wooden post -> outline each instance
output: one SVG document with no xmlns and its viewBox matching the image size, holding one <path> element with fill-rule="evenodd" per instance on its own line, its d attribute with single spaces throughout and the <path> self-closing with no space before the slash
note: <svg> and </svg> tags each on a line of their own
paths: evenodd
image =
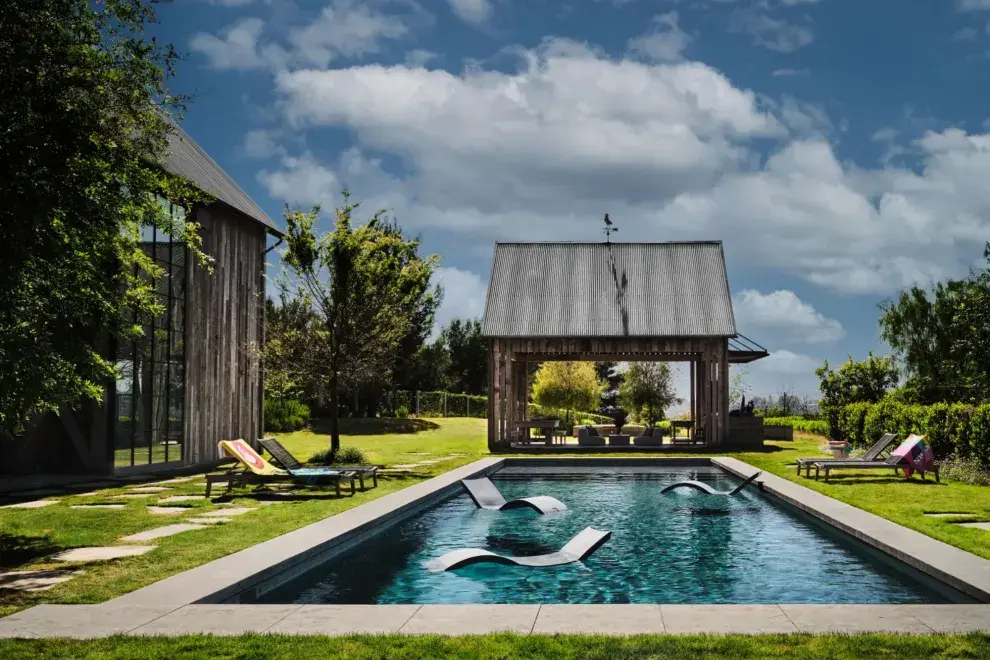
<svg viewBox="0 0 990 660">
<path fill-rule="evenodd" d="M 497 431 L 497 350 L 496 346 L 498 340 L 492 339 L 489 349 L 488 372 L 488 395 L 487 399 L 488 435 L 489 450 L 492 451 L 496 449 L 498 444 Z"/>
<path fill-rule="evenodd" d="M 511 444 L 515 439 L 516 403 L 515 368 L 516 364 L 510 353 L 503 358 L 505 361 L 505 370 L 506 376 L 504 385 L 506 401 L 505 435 L 504 440 L 506 444 Z"/>
<path fill-rule="evenodd" d="M 500 446 L 505 447 L 507 443 L 506 412 L 506 400 L 509 393 L 506 384 L 507 380 L 506 369 L 506 356 L 504 353 L 504 346 L 500 346 L 498 361 L 498 391 L 499 395 L 498 402 L 498 442 Z"/>
<path fill-rule="evenodd" d="M 690 383 L 690 391 L 689 395 L 690 399 L 690 411 L 691 419 L 694 421 L 696 433 L 698 422 L 696 407 L 696 380 L 695 376 L 696 362 L 693 358 L 689 363 Z"/>
<path fill-rule="evenodd" d="M 728 443 L 729 425 L 728 408 L 729 410 L 729 379 L 728 350 L 727 339 L 722 339 L 719 346 L 720 352 L 720 362 L 719 370 L 720 380 L 719 384 L 720 392 L 720 407 L 719 411 L 720 427 L 720 444 L 724 445 Z"/>
</svg>

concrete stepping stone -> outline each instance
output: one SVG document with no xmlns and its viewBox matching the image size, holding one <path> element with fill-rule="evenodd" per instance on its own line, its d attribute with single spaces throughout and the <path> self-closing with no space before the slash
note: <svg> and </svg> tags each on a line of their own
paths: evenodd
<svg viewBox="0 0 990 660">
<path fill-rule="evenodd" d="M 61 500 L 37 500 L 33 501 L 23 502 L 6 505 L 0 508 L 36 509 L 39 508 L 43 508 L 57 503 Z"/>
<path fill-rule="evenodd" d="M 960 526 L 979 529 L 983 530 L 990 531 L 990 522 L 973 522 L 971 523 L 958 523 Z"/>
<path fill-rule="evenodd" d="M 83 504 L 81 505 L 72 505 L 71 508 L 74 509 L 109 509 L 116 510 L 123 509 L 127 506 L 124 504 Z"/>
<path fill-rule="evenodd" d="M 231 521 L 232 518 L 213 516 L 195 516 L 187 519 L 187 522 L 195 524 L 206 525 L 217 525 L 226 523 Z"/>
<path fill-rule="evenodd" d="M 128 493 L 111 496 L 115 499 L 138 499 L 151 497 L 152 494 L 148 493 Z"/>
<path fill-rule="evenodd" d="M 927 517 L 940 518 L 947 518 L 969 516 L 975 515 L 975 514 L 963 512 L 955 512 L 951 513 L 924 513 L 923 515 Z"/>
<path fill-rule="evenodd" d="M 168 487 L 158 486 L 143 486 L 141 487 L 131 487 L 127 489 L 130 493 L 143 493 L 150 494 L 163 492 L 172 489 Z"/>
<path fill-rule="evenodd" d="M 154 506 L 148 505 L 147 509 L 149 513 L 157 515 L 175 515 L 185 513 L 188 511 L 189 507 L 166 507 Z"/>
<path fill-rule="evenodd" d="M 55 570 L 35 570 L 33 571 L 13 571 L 0 574 L 0 589 L 8 589 L 17 591 L 32 592 L 44 591 L 50 589 L 58 584 L 66 582 L 82 572 L 78 571 L 70 572 Z"/>
<path fill-rule="evenodd" d="M 158 500 L 158 504 L 178 502 L 185 502 L 206 500 L 206 497 L 202 495 L 177 495 Z"/>
<path fill-rule="evenodd" d="M 255 510 L 257 508 L 237 507 L 227 508 L 208 512 L 201 514 L 201 517 L 211 518 L 214 517 L 224 517 L 239 516 Z"/>
<path fill-rule="evenodd" d="M 181 533 L 206 528 L 201 525 L 187 524 L 181 523 L 161 527 L 123 537 L 119 540 L 126 542 L 142 542 L 170 536 Z"/>
<path fill-rule="evenodd" d="M 142 555 L 154 549 L 158 546 L 106 546 L 102 547 L 85 547 L 68 550 L 52 556 L 52 560 L 67 562 L 90 562 L 110 560 L 120 558 Z"/>
<path fill-rule="evenodd" d="M 214 490 L 214 491 L 218 489 L 226 489 L 228 485 L 228 482 L 215 482 L 211 485 Z"/>
</svg>

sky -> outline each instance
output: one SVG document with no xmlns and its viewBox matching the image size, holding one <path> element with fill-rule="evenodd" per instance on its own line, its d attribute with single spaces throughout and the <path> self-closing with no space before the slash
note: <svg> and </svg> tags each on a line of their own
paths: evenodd
<svg viewBox="0 0 990 660">
<path fill-rule="evenodd" d="M 438 322 L 482 315 L 494 242 L 500 240 L 601 240 L 602 215 L 608 211 L 623 241 L 722 240 L 725 248 L 738 331 L 772 352 L 746 369 L 750 394 L 817 394 L 816 366 L 888 351 L 879 337 L 879 303 L 906 287 L 961 276 L 980 265 L 990 217 L 990 0 L 321 0 L 176 0 L 160 9 L 153 35 L 173 43 L 185 56 L 171 87 L 192 97 L 182 127 L 278 222 L 286 205 L 333 209 L 345 187 L 367 212 L 388 208 L 407 232 L 421 236 L 424 251 L 441 255 L 437 279 L 446 291 Z"/>
</svg>

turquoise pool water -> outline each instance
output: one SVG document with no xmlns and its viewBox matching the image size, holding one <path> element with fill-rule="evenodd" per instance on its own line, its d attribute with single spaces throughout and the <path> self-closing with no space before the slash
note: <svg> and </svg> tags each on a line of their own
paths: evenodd
<svg viewBox="0 0 990 660">
<path fill-rule="evenodd" d="M 664 485 L 682 479 L 704 480 L 725 491 L 740 481 L 714 467 L 653 470 L 649 473 L 592 475 L 564 469 L 554 474 L 509 469 L 492 477 L 507 499 L 531 495 L 553 495 L 569 506 L 567 512 L 542 516 L 528 509 L 498 512 L 477 509 L 466 494 L 460 494 L 374 536 L 350 552 L 264 596 L 263 602 L 324 604 L 485 603 L 940 603 L 964 600 L 961 594 L 940 588 L 875 556 L 873 552 L 777 505 L 752 487 L 735 497 L 718 497 L 692 491 L 659 492 Z M 430 573 L 421 564 L 456 548 L 475 547 L 510 555 L 533 555 L 556 551 L 586 526 L 613 531 L 612 538 L 586 561 L 556 568 L 536 568 L 483 564 L 443 573 Z"/>
</svg>

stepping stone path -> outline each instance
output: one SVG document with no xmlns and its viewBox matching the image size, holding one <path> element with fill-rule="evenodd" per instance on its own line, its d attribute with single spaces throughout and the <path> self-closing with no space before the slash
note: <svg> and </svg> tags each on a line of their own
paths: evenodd
<svg viewBox="0 0 990 660">
<path fill-rule="evenodd" d="M 132 493 L 143 493 L 150 494 L 163 492 L 171 489 L 167 487 L 155 486 L 145 486 L 143 487 L 136 487 L 128 488 L 127 490 Z"/>
<path fill-rule="evenodd" d="M 218 517 L 225 517 L 238 516 L 256 510 L 255 508 L 237 507 L 232 508 L 226 508 L 208 512 L 201 514 L 201 517 L 209 518 Z"/>
<path fill-rule="evenodd" d="M 974 528 L 983 530 L 990 531 L 990 522 L 974 522 L 970 523 L 959 523 L 960 526 L 965 527 Z"/>
<path fill-rule="evenodd" d="M 157 515 L 175 515 L 185 513 L 188 511 L 188 507 L 171 507 L 150 506 L 146 507 L 149 513 Z"/>
<path fill-rule="evenodd" d="M 52 559 L 65 562 L 90 562 L 110 560 L 125 557 L 138 556 L 154 550 L 157 546 L 107 546 L 103 547 L 87 547 L 71 549 L 54 555 Z"/>
<path fill-rule="evenodd" d="M 122 504 L 85 504 L 81 505 L 72 505 L 72 509 L 124 509 L 126 505 Z"/>
<path fill-rule="evenodd" d="M 0 508 L 8 508 L 31 509 L 43 508 L 57 503 L 61 500 L 34 500 L 36 501 L 23 502 L 7 505 Z"/>
<path fill-rule="evenodd" d="M 927 513 L 923 514 L 927 517 L 940 518 L 948 518 L 968 516 L 975 515 L 971 513 L 961 512 L 955 512 L 953 513 Z"/>
<path fill-rule="evenodd" d="M 165 484 L 173 484 L 189 482 L 199 478 L 199 476 L 188 476 L 186 477 L 179 477 L 160 482 L 158 483 Z"/>
<path fill-rule="evenodd" d="M 172 496 L 158 501 L 158 504 L 166 503 L 181 502 L 185 502 L 205 500 L 206 498 L 205 496 L 195 495 L 179 495 L 177 496 Z"/>
<path fill-rule="evenodd" d="M 115 499 L 134 499 L 147 498 L 152 495 L 149 493 L 129 493 L 125 494 L 121 494 L 112 496 L 114 500 Z"/>
<path fill-rule="evenodd" d="M 218 489 L 226 489 L 228 485 L 228 482 L 215 482 L 212 484 L 212 488 L 214 491 Z"/>
<path fill-rule="evenodd" d="M 70 572 L 55 570 L 37 570 L 35 571 L 14 571 L 0 574 L 0 589 L 7 589 L 19 591 L 32 592 L 42 591 L 50 589 L 56 585 L 70 580 L 81 572 L 80 571 Z"/>
<path fill-rule="evenodd" d="M 206 528 L 202 525 L 186 524 L 173 524 L 126 536 L 119 540 L 126 542 L 142 542 L 170 536 L 181 533 Z"/>
<path fill-rule="evenodd" d="M 216 516 L 211 517 L 207 516 L 196 516 L 187 519 L 187 522 L 199 525 L 217 525 L 229 522 L 233 519 L 229 518 Z"/>
</svg>

